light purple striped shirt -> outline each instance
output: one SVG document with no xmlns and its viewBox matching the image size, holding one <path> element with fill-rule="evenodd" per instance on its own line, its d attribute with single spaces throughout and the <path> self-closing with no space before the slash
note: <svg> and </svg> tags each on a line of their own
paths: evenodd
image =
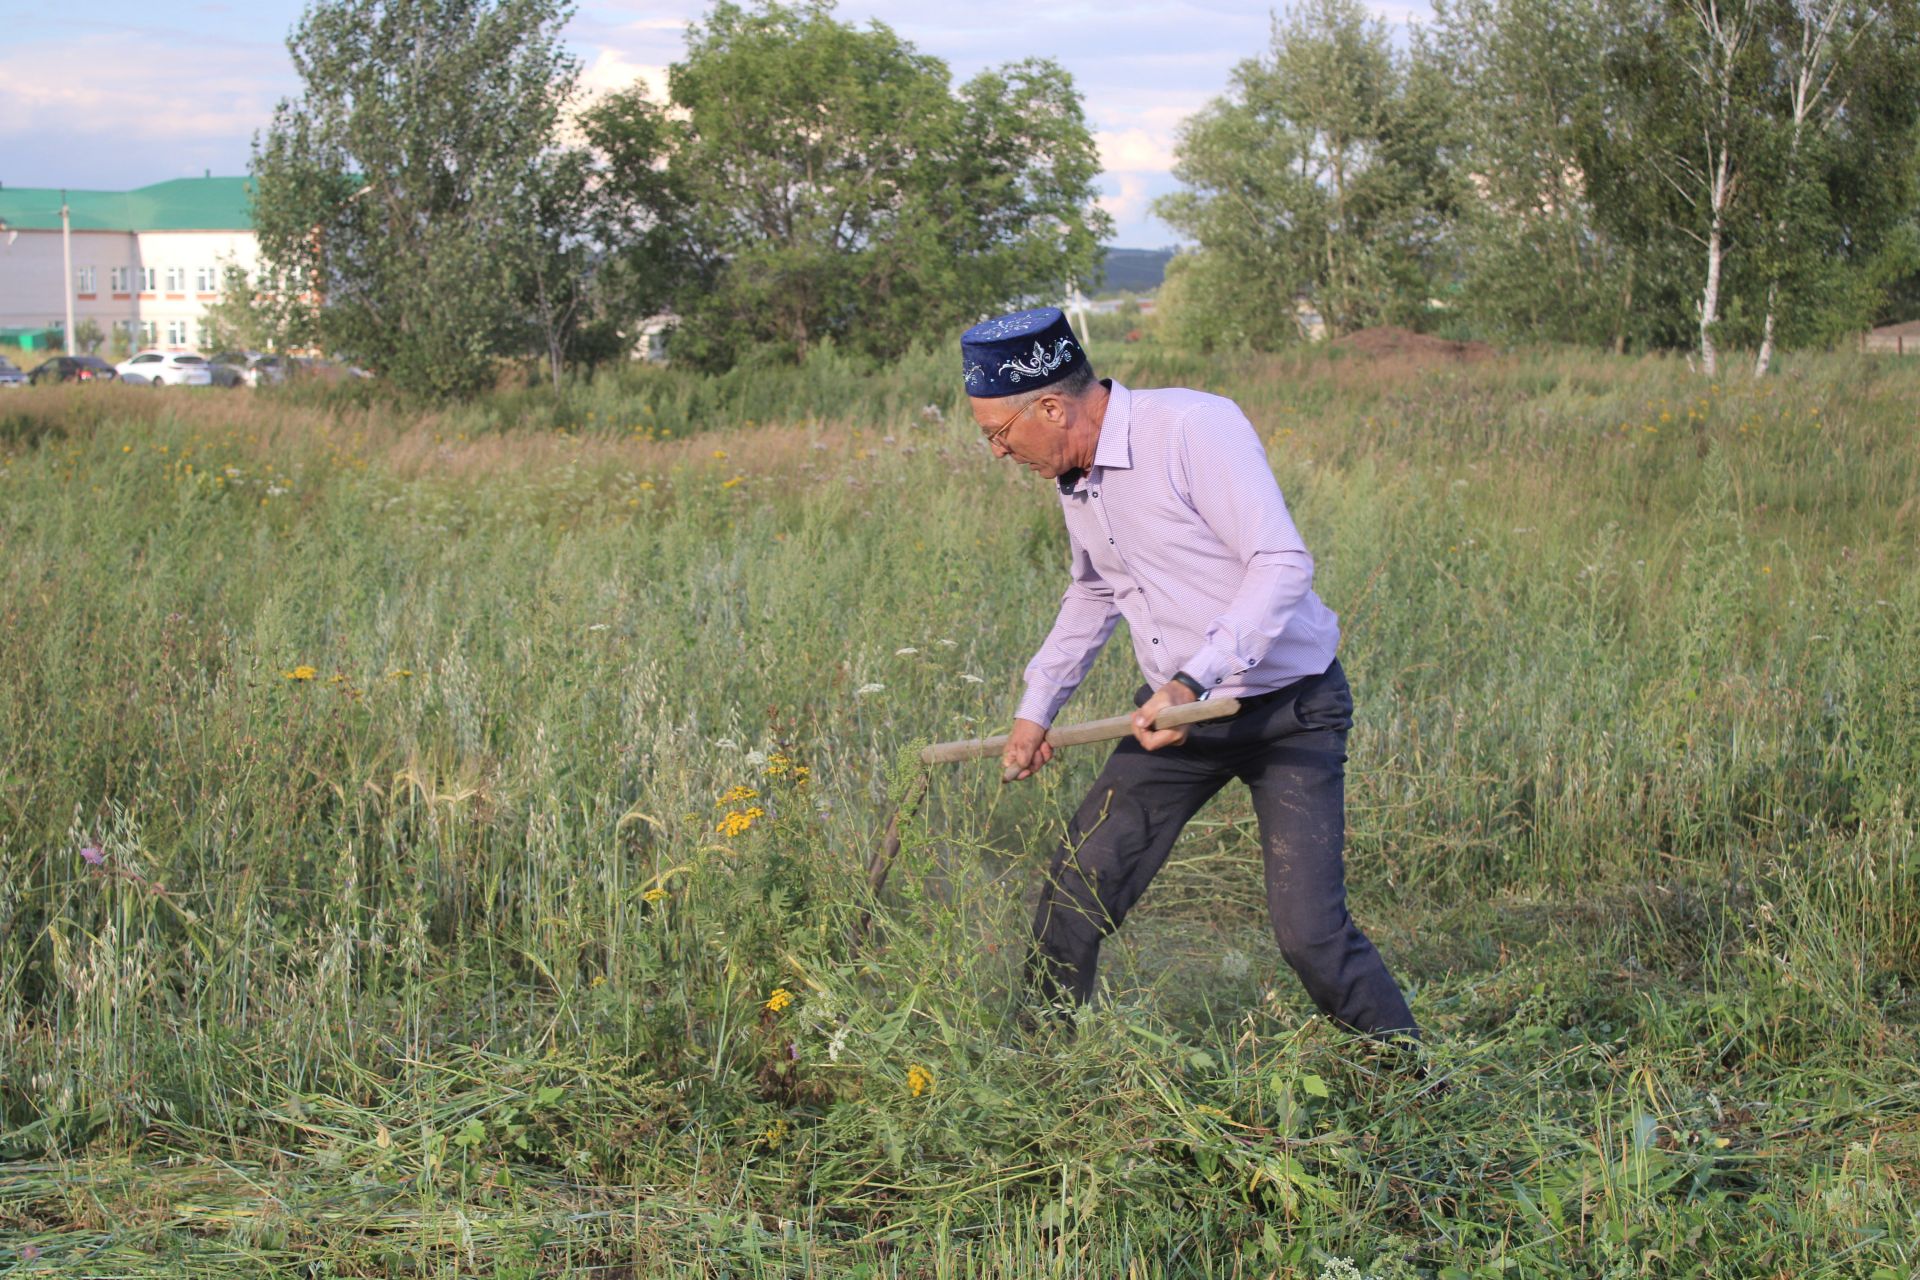
<svg viewBox="0 0 1920 1280">
<path fill-rule="evenodd" d="M 1336 655 L 1338 619 L 1311 590 L 1314 564 L 1289 515 L 1261 440 L 1242 411 L 1229 399 L 1186 389 L 1130 390 L 1113 381 L 1091 467 L 1061 500 L 1072 549 L 1071 580 L 1052 629 L 1025 671 L 1027 687 L 1016 716 L 1048 727 L 1085 676 L 1120 619 L 1127 621 L 1140 671 L 1155 690 L 1183 670 L 1217 696 L 1251 696 L 1327 670 Z"/>
</svg>

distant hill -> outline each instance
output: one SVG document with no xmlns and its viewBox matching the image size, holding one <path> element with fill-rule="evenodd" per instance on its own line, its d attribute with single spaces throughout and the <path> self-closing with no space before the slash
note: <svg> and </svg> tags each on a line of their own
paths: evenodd
<svg viewBox="0 0 1920 1280">
<path fill-rule="evenodd" d="M 1125 292 L 1142 293 L 1156 290 L 1163 279 L 1166 266 L 1174 254 L 1172 249 L 1149 250 L 1109 247 L 1104 250 L 1103 268 L 1100 277 L 1088 283 L 1087 290 L 1090 294 Z"/>
</svg>

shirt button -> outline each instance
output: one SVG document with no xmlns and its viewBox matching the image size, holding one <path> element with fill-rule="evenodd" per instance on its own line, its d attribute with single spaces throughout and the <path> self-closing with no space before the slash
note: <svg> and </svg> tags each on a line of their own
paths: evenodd
<svg viewBox="0 0 1920 1280">
<path fill-rule="evenodd" d="M 1114 542 L 1114 539 L 1110 537 L 1109 539 L 1109 543 L 1111 546 Z"/>
<path fill-rule="evenodd" d="M 1152 639 L 1152 644 L 1156 645 L 1160 642 L 1158 637 Z"/>
<path fill-rule="evenodd" d="M 1098 499 L 1099 495 L 1099 490 L 1092 490 L 1092 496 Z"/>
</svg>

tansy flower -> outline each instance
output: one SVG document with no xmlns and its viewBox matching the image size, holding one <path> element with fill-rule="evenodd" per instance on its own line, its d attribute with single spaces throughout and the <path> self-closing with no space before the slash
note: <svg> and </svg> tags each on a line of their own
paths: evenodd
<svg viewBox="0 0 1920 1280">
<path fill-rule="evenodd" d="M 773 990 L 768 998 L 764 1003 L 764 1007 L 771 1012 L 779 1012 L 790 1006 L 794 999 L 793 993 L 784 987 L 778 987 Z"/>
<path fill-rule="evenodd" d="M 643 892 L 642 896 L 643 902 L 650 904 L 658 903 L 668 897 L 668 891 L 660 887 L 654 887 Z"/>
<path fill-rule="evenodd" d="M 757 805 L 746 809 L 729 812 L 716 827 L 716 831 L 731 838 L 747 831 L 751 826 L 754 820 L 764 816 L 764 810 Z"/>
<path fill-rule="evenodd" d="M 762 1133 L 762 1142 L 770 1149 L 777 1149 L 784 1141 L 790 1131 L 789 1122 L 784 1118 L 779 1118 Z"/>
<path fill-rule="evenodd" d="M 298 681 L 310 681 L 314 679 L 317 673 L 317 669 L 310 665 L 303 664 L 283 673 L 285 678 Z"/>
<path fill-rule="evenodd" d="M 752 788 L 742 785 L 736 785 L 718 799 L 716 807 L 722 807 L 739 801 L 757 798 L 758 792 Z"/>
<path fill-rule="evenodd" d="M 712 453 L 712 457 L 718 460 L 725 460 L 728 456 L 725 450 L 715 449 Z"/>
<path fill-rule="evenodd" d="M 919 1098 L 933 1087 L 934 1079 L 930 1071 L 922 1065 L 914 1064 L 908 1070 L 906 1081 L 912 1096 Z"/>
<path fill-rule="evenodd" d="M 721 487 L 724 489 L 731 489 L 739 485 L 743 482 L 744 477 L 737 474 L 723 482 Z"/>
</svg>

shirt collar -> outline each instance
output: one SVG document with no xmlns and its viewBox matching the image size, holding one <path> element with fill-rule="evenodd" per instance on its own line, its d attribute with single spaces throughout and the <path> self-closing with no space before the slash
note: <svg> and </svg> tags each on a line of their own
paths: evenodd
<svg viewBox="0 0 1920 1280">
<path fill-rule="evenodd" d="M 1094 468 L 1131 468 L 1130 437 L 1130 391 L 1114 379 L 1104 379 L 1102 383 L 1110 389 L 1096 445 L 1096 455 L 1092 464 Z M 1057 487 L 1063 496 L 1071 495 L 1084 487 L 1087 470 L 1073 468 L 1056 478 Z"/>
<path fill-rule="evenodd" d="M 1103 379 L 1110 391 L 1101 426 L 1093 465 L 1097 468 L 1131 468 L 1130 434 L 1131 392 L 1115 379 Z"/>
</svg>

